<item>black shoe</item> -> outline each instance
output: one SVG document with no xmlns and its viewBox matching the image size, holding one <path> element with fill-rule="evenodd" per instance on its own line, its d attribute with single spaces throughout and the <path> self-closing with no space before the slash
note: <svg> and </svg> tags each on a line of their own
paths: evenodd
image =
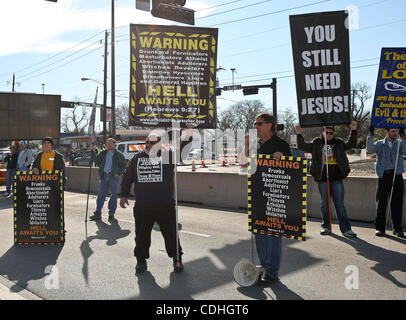
<svg viewBox="0 0 406 320">
<path fill-rule="evenodd" d="M 138 260 L 137 263 L 135 270 L 136 270 L 136 274 L 139 274 L 145 272 L 147 269 L 147 263 L 145 259 L 143 260 Z"/>
<path fill-rule="evenodd" d="M 393 234 L 398 237 L 403 238 L 405 238 L 405 236 L 403 232 L 404 231 L 393 231 Z"/>
<path fill-rule="evenodd" d="M 385 235 L 385 231 L 376 230 L 375 236 L 376 235 L 378 237 L 384 237 Z"/>
<path fill-rule="evenodd" d="M 101 218 L 101 216 L 99 215 L 95 215 L 94 213 L 94 215 L 89 218 L 89 219 L 93 221 L 98 220 L 102 219 Z"/>
<path fill-rule="evenodd" d="M 265 277 L 259 280 L 257 284 L 261 286 L 265 286 L 273 284 L 279 281 L 279 278 L 269 277 L 271 276 L 265 275 Z"/>
<path fill-rule="evenodd" d="M 183 265 L 181 257 L 179 261 L 177 261 L 176 258 L 173 258 L 173 262 L 174 272 L 177 273 L 183 272 Z"/>
<path fill-rule="evenodd" d="M 114 215 L 109 215 L 108 220 L 110 221 L 115 219 Z"/>
</svg>

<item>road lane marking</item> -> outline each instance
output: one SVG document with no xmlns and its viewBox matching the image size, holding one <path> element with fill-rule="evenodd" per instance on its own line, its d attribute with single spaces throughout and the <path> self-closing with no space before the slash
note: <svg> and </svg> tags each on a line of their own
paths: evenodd
<svg viewBox="0 0 406 320">
<path fill-rule="evenodd" d="M 189 231 L 181 230 L 180 232 L 189 234 L 198 236 L 207 238 L 210 237 L 211 237 L 211 235 L 203 234 Z"/>
</svg>

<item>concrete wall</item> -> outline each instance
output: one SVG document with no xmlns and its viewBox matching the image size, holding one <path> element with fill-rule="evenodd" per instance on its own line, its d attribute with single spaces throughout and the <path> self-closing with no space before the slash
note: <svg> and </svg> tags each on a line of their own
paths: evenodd
<svg viewBox="0 0 406 320">
<path fill-rule="evenodd" d="M 247 208 L 247 176 L 233 173 L 201 172 L 178 172 L 178 200 L 184 202 L 198 203 L 209 206 L 229 208 Z M 373 222 L 376 213 L 375 202 L 375 197 L 377 182 L 377 177 L 349 177 L 344 180 L 345 196 L 345 204 L 348 216 L 350 220 L 369 222 Z M 86 193 L 88 188 L 89 168 L 83 167 L 67 167 L 67 174 L 68 178 L 67 187 L 68 191 L 82 192 Z M 313 217 L 320 218 L 320 197 L 317 185 L 310 176 L 307 183 L 308 187 L 308 216 Z M 97 193 L 98 183 L 98 179 L 97 168 L 93 168 L 91 174 L 90 193 Z M 403 214 L 402 226 L 406 227 L 406 214 Z M 406 203 L 406 192 L 404 195 L 404 203 Z"/>
</svg>

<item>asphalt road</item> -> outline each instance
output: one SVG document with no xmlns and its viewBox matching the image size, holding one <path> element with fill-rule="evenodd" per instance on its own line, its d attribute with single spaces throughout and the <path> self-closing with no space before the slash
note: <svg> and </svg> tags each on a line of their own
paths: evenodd
<svg viewBox="0 0 406 320">
<path fill-rule="evenodd" d="M 12 200 L 0 195 L 0 299 L 72 299 L 76 300 L 99 299 L 151 299 L 174 300 L 197 299 L 228 300 L 253 299 L 257 300 L 294 299 L 406 299 L 406 241 L 395 237 L 376 238 L 371 224 L 352 223 L 360 238 L 352 240 L 343 237 L 335 223 L 333 230 L 336 234 L 329 236 L 319 235 L 320 221 L 312 220 L 307 223 L 308 240 L 304 242 L 284 239 L 280 282 L 266 288 L 255 286 L 248 288 L 241 287 L 233 280 L 233 267 L 242 258 L 251 259 L 252 243 L 247 224 L 247 216 L 244 211 L 228 210 L 181 204 L 179 210 L 180 238 L 185 253 L 183 257 L 185 269 L 183 273 L 173 274 L 172 261 L 166 255 L 163 239 L 158 230 L 153 230 L 147 273 L 136 276 L 134 270 L 136 260 L 133 255 L 134 241 L 134 223 L 131 208 L 118 210 L 116 214 L 117 221 L 107 221 L 107 210 L 104 211 L 103 220 L 99 222 L 88 221 L 86 229 L 85 218 L 86 194 L 65 192 L 65 220 L 67 233 L 65 246 L 18 246 L 13 244 Z M 95 207 L 95 195 L 90 195 L 89 217 Z M 55 266 L 50 276 L 48 266 Z M 352 284 L 353 288 L 347 289 L 345 283 Z M 358 274 L 358 278 L 347 278 Z M 254 260 L 257 261 L 254 247 Z"/>
</svg>

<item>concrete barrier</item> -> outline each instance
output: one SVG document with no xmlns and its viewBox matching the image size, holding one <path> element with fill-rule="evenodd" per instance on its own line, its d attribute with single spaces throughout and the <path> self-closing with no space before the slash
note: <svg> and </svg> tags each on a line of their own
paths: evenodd
<svg viewBox="0 0 406 320">
<path fill-rule="evenodd" d="M 178 200 L 182 202 L 196 203 L 210 206 L 236 209 L 247 208 L 247 176 L 234 173 L 204 172 L 178 172 Z M 350 220 L 366 222 L 373 222 L 376 211 L 375 197 L 376 193 L 377 181 L 377 177 L 359 177 L 353 176 L 344 180 L 345 196 L 345 204 L 348 216 Z M 89 168 L 83 167 L 67 167 L 67 173 L 68 179 L 66 188 L 70 191 L 81 192 L 86 193 L 88 188 Z M 320 218 L 320 196 L 317 185 L 314 181 L 312 177 L 308 176 L 307 189 L 308 216 L 313 217 Z M 98 177 L 97 168 L 92 168 L 90 188 L 90 193 L 97 193 L 98 183 Z M 403 214 L 402 226 L 406 228 L 406 214 Z M 406 194 L 404 194 L 404 203 L 406 203 Z"/>
</svg>

